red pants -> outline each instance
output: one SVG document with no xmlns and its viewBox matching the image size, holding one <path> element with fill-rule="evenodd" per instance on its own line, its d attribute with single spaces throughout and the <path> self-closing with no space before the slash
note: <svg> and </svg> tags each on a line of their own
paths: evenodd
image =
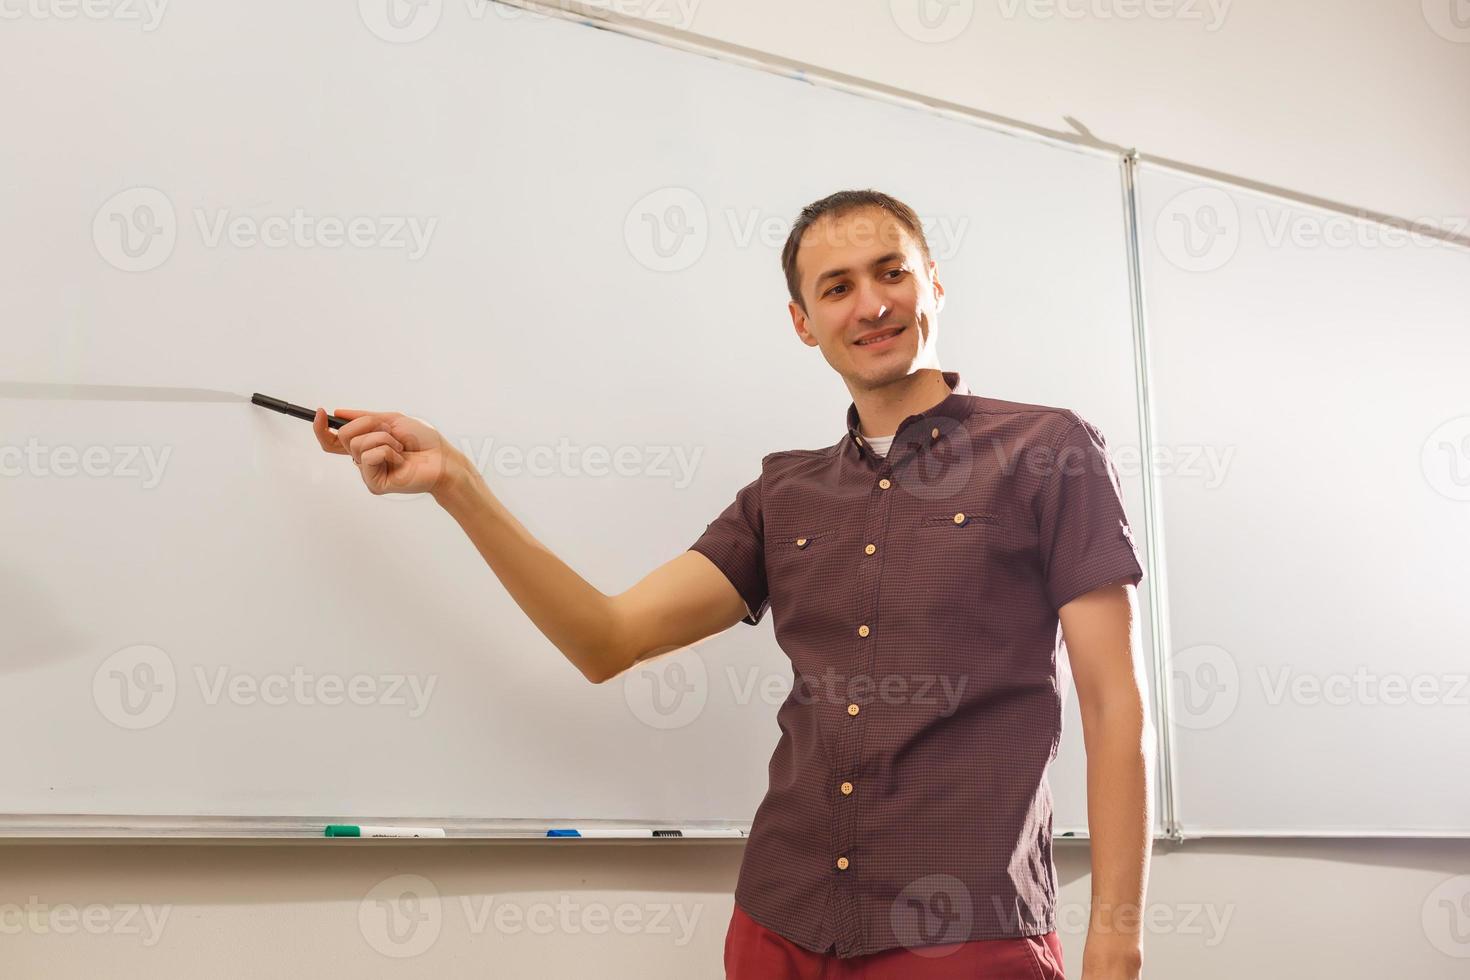
<svg viewBox="0 0 1470 980">
<path fill-rule="evenodd" d="M 919 952 L 903 947 L 851 958 L 811 952 L 756 923 L 736 904 L 727 934 L 724 955 L 726 980 L 950 980 L 1065 980 L 1060 943 L 1055 931 L 1039 936 L 994 939 L 925 947 Z"/>
</svg>

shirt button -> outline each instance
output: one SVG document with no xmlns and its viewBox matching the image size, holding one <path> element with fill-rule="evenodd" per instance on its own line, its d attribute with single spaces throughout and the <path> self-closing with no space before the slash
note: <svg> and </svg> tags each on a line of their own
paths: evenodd
<svg viewBox="0 0 1470 980">
<path fill-rule="evenodd" d="M 865 623 L 858 628 L 858 636 L 865 637 L 869 635 L 870 631 L 869 627 Z"/>
<path fill-rule="evenodd" d="M 805 537 L 801 537 L 796 539 L 795 543 L 798 548 L 804 548 L 809 540 Z"/>
<path fill-rule="evenodd" d="M 878 486 L 882 489 L 889 489 L 891 486 L 891 482 L 886 478 L 884 478 L 879 480 Z"/>
<path fill-rule="evenodd" d="M 837 868 L 840 870 L 846 870 L 849 866 L 850 862 L 846 856 L 840 856 L 836 862 Z"/>
<path fill-rule="evenodd" d="M 847 711 L 850 716 L 856 716 L 859 712 L 859 706 L 855 703 L 850 703 L 847 708 Z"/>
<path fill-rule="evenodd" d="M 871 543 L 866 545 L 864 550 L 866 554 L 871 555 L 876 552 L 876 546 Z"/>
<path fill-rule="evenodd" d="M 938 439 L 940 434 L 940 429 L 936 427 L 931 430 L 931 438 Z"/>
<path fill-rule="evenodd" d="M 846 781 L 842 783 L 840 788 L 843 795 L 850 795 L 853 790 L 853 783 Z"/>
<path fill-rule="evenodd" d="M 958 525 L 963 524 L 965 520 L 965 516 L 963 512 L 960 512 L 955 514 L 953 518 L 953 522 Z"/>
<path fill-rule="evenodd" d="M 855 443 L 860 446 L 864 443 L 861 437 L 855 437 Z"/>
</svg>

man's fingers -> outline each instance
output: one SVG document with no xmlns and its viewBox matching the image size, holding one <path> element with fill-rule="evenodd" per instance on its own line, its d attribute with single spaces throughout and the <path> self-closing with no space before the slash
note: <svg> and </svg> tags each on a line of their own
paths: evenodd
<svg viewBox="0 0 1470 980">
<path fill-rule="evenodd" d="M 343 446 L 349 446 L 354 437 L 374 431 L 385 430 L 389 427 L 389 421 L 386 416 L 375 413 L 368 413 L 357 416 L 336 430 L 337 437 Z"/>
<path fill-rule="evenodd" d="M 348 450 L 355 460 L 363 461 L 366 452 L 380 446 L 388 446 L 401 453 L 405 447 L 387 431 L 378 430 L 369 432 L 348 439 Z"/>
<path fill-rule="evenodd" d="M 335 431 L 331 430 L 327 422 L 327 414 L 324 409 L 319 407 L 313 420 L 313 429 L 318 442 L 325 451 L 336 454 L 344 454 L 348 451 L 337 440 Z"/>
<path fill-rule="evenodd" d="M 387 412 L 372 412 L 364 410 L 337 408 L 333 414 L 349 421 L 334 431 L 344 447 L 354 436 L 370 431 L 389 428 L 393 419 L 401 413 Z"/>
<path fill-rule="evenodd" d="M 389 463 L 394 466 L 402 465 L 405 458 L 390 445 L 384 444 L 367 450 L 361 454 L 360 461 L 364 465 L 377 467 Z"/>
</svg>

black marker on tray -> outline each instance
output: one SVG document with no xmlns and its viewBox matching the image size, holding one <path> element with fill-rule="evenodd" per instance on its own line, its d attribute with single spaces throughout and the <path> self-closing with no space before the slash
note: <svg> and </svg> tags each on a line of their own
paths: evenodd
<svg viewBox="0 0 1470 980">
<path fill-rule="evenodd" d="M 316 411 L 259 393 L 254 393 L 250 399 L 253 404 L 278 412 L 308 421 L 314 421 Z M 327 421 L 329 428 L 337 429 L 346 424 L 349 420 L 341 418 L 328 414 Z"/>
</svg>

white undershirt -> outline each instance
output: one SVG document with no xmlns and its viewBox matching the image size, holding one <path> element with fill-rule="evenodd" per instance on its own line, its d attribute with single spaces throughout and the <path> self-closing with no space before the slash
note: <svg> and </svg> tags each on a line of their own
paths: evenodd
<svg viewBox="0 0 1470 980">
<path fill-rule="evenodd" d="M 866 443 L 875 453 L 881 457 L 885 457 L 890 448 L 896 434 L 879 437 L 864 436 L 863 438 Z"/>
</svg>

